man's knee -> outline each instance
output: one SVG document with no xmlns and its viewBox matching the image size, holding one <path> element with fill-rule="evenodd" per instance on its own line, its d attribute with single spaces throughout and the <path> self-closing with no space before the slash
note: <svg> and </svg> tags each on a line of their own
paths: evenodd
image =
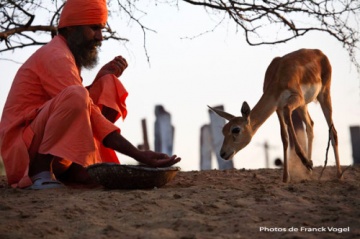
<svg viewBox="0 0 360 239">
<path fill-rule="evenodd" d="M 64 91 L 64 95 L 63 102 L 67 102 L 69 107 L 73 109 L 83 110 L 88 108 L 90 101 L 89 93 L 88 92 L 85 87 L 76 85 L 75 85 L 67 87 Z"/>
</svg>

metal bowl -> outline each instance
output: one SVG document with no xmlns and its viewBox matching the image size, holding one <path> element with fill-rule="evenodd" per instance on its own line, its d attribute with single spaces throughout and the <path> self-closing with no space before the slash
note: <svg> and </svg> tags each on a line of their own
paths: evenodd
<svg viewBox="0 0 360 239">
<path fill-rule="evenodd" d="M 158 188 L 163 186 L 172 180 L 180 169 L 179 167 L 175 167 L 155 168 L 150 167 L 141 165 L 124 165 L 112 163 L 99 163 L 87 167 L 87 171 L 91 178 L 104 187 L 110 189 L 145 189 Z"/>
</svg>

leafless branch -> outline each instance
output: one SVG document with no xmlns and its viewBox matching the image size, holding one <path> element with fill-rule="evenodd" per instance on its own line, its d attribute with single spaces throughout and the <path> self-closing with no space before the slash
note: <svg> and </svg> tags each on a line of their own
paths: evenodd
<svg viewBox="0 0 360 239">
<path fill-rule="evenodd" d="M 47 41 L 39 41 L 39 34 L 30 34 L 33 33 L 44 33 L 52 36 L 53 38 L 57 33 L 57 29 L 56 24 L 59 19 L 61 10 L 64 5 L 64 1 L 51 0 L 51 3 L 44 3 L 40 0 L 9 0 L 3 1 L 0 2 L 0 52 L 12 51 L 21 48 L 38 45 L 43 45 L 47 43 Z M 117 41 L 127 41 L 127 39 L 120 37 L 116 32 L 111 30 L 111 26 L 106 25 L 104 39 L 106 40 L 113 39 Z M 35 12 L 39 9 L 42 11 L 42 16 L 47 16 L 50 20 L 43 25 L 33 25 L 36 16 Z"/>
<path fill-rule="evenodd" d="M 227 18 L 236 23 L 236 28 L 243 31 L 246 42 L 251 46 L 266 45 L 284 43 L 312 32 L 320 32 L 328 34 L 341 43 L 348 52 L 351 60 L 360 72 L 360 65 L 356 58 L 356 54 L 360 48 L 359 43 L 360 36 L 359 31 L 360 0 L 338 0 L 334 1 L 328 0 L 315 1 L 311 0 L 266 0 L 262 1 L 248 0 L 155 0 L 155 3 L 164 3 L 172 7 L 177 7 L 180 1 L 204 8 L 208 14 L 221 14 L 221 18 L 212 30 L 207 30 L 197 36 L 213 31 Z M 39 0 L 0 0 L 0 52 L 8 51 L 33 45 L 39 45 L 47 43 L 38 41 L 39 35 L 34 33 L 50 34 L 52 38 L 56 33 L 56 27 L 64 1 L 60 0 L 43 1 Z M 116 4 L 118 8 L 109 8 L 110 13 L 124 13 L 128 20 L 140 28 L 143 34 L 143 46 L 147 60 L 150 64 L 150 58 L 147 48 L 147 33 L 156 31 L 145 26 L 141 19 L 148 13 L 137 7 L 144 1 L 120 0 L 109 0 L 107 4 Z M 127 41 L 127 39 L 120 36 L 107 25 L 104 36 L 105 40 L 112 39 L 118 41 Z M 35 24 L 38 15 L 47 16 L 44 25 Z M 41 10 L 41 15 L 36 13 Z"/>
<path fill-rule="evenodd" d="M 321 32 L 326 33 L 338 40 L 348 52 L 351 60 L 360 72 L 360 65 L 356 58 L 356 52 L 359 48 L 359 28 L 357 15 L 360 15 L 360 5 L 359 1 L 343 0 L 332 1 L 328 0 L 317 1 L 307 0 L 284 0 L 280 1 L 270 0 L 259 1 L 233 0 L 181 0 L 190 4 L 203 7 L 209 9 L 215 10 L 214 14 L 223 12 L 241 28 L 244 32 L 246 42 L 252 46 L 275 44 L 284 43 L 312 32 Z M 279 32 L 279 34 L 269 34 L 269 32 L 274 32 L 274 30 Z"/>
<path fill-rule="evenodd" d="M 147 27 L 141 22 L 139 18 L 135 17 L 134 11 L 137 11 L 142 13 L 143 14 L 147 14 L 143 11 L 142 11 L 135 6 L 131 0 L 124 1 L 125 2 L 124 4 L 122 3 L 123 1 L 118 0 L 117 1 L 120 11 L 124 11 L 132 21 L 136 23 L 141 29 L 143 33 L 143 46 L 148 63 L 150 64 L 150 57 L 147 50 L 146 43 L 146 36 L 148 31 L 157 33 L 156 32 L 156 31 Z"/>
</svg>

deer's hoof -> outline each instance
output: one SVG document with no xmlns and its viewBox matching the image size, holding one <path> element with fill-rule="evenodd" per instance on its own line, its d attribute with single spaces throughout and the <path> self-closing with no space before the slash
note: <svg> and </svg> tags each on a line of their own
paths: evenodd
<svg viewBox="0 0 360 239">
<path fill-rule="evenodd" d="M 306 160 L 304 163 L 305 167 L 310 171 L 314 170 L 313 169 L 313 164 L 312 160 Z"/>
<path fill-rule="evenodd" d="M 290 181 L 290 175 L 288 173 L 284 173 L 283 176 L 283 182 L 285 183 L 289 183 Z"/>
<path fill-rule="evenodd" d="M 344 179 L 343 174 L 342 172 L 337 172 L 337 177 L 339 181 L 342 181 Z"/>
</svg>

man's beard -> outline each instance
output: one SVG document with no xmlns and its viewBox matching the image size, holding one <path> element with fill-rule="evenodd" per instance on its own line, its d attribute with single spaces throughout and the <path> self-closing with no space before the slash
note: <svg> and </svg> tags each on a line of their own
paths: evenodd
<svg viewBox="0 0 360 239">
<path fill-rule="evenodd" d="M 84 67 L 87 69 L 91 69 L 97 65 L 98 61 L 98 49 L 101 45 L 101 41 L 91 40 L 87 40 L 84 36 L 82 27 L 79 26 L 75 31 L 68 35 L 67 40 L 68 45 L 75 59 L 76 65 L 79 67 Z"/>
</svg>

